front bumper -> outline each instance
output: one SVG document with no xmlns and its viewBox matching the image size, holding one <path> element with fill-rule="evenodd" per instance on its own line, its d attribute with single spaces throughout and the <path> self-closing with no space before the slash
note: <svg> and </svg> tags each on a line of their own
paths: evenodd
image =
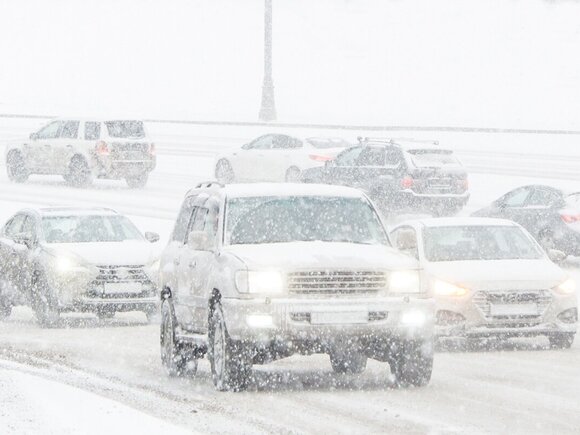
<svg viewBox="0 0 580 435">
<path fill-rule="evenodd" d="M 106 298 L 82 297 L 75 299 L 72 304 L 63 308 L 63 311 L 96 312 L 101 311 L 115 312 L 138 311 L 152 312 L 157 310 L 159 306 L 159 299 L 156 295 L 149 297 L 127 298 Z"/>
<path fill-rule="evenodd" d="M 415 340 L 427 340 L 433 338 L 434 316 L 434 301 L 430 299 L 414 299 L 398 297 L 356 298 L 326 298 L 322 299 L 300 298 L 272 298 L 242 299 L 224 298 L 221 302 L 229 335 L 234 339 L 258 344 L 280 340 L 295 341 L 330 341 L 347 337 L 359 338 Z"/>
</svg>

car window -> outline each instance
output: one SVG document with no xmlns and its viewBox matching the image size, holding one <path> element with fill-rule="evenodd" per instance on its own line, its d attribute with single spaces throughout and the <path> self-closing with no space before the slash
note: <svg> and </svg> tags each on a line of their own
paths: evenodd
<svg viewBox="0 0 580 435">
<path fill-rule="evenodd" d="M 208 209 L 203 207 L 195 207 L 193 215 L 194 217 L 190 225 L 188 233 L 195 231 L 203 231 L 205 226 L 206 221 L 206 217 L 208 213 Z"/>
<path fill-rule="evenodd" d="M 504 206 L 509 207 L 520 207 L 524 205 L 530 193 L 530 189 L 526 187 L 524 188 L 520 188 L 513 191 L 509 193 L 504 196 L 502 202 Z"/>
<path fill-rule="evenodd" d="M 346 150 L 339 154 L 335 160 L 337 166 L 354 166 L 356 162 L 358 157 L 361 153 L 363 148 L 359 146 L 360 147 L 354 147 Z"/>
<path fill-rule="evenodd" d="M 62 121 L 54 121 L 39 130 L 36 134 L 37 139 L 53 139 L 58 137 L 59 133 L 62 123 Z"/>
<path fill-rule="evenodd" d="M 35 237 L 36 233 L 35 219 L 31 216 L 27 216 L 21 228 L 20 229 L 20 233 L 22 233 L 28 236 L 30 236 Z"/>
<path fill-rule="evenodd" d="M 100 137 L 100 132 L 101 126 L 100 122 L 86 122 L 85 125 L 84 139 L 87 140 L 98 140 Z"/>
<path fill-rule="evenodd" d="M 122 121 L 106 121 L 105 123 L 108 133 L 111 138 L 143 138 L 146 136 L 145 133 L 144 126 L 142 121 Z"/>
<path fill-rule="evenodd" d="M 397 149 L 391 148 L 393 147 L 389 147 L 387 148 L 386 149 L 386 155 L 385 157 L 386 165 L 391 166 L 395 166 L 399 164 L 401 160 L 401 152 Z"/>
<path fill-rule="evenodd" d="M 536 188 L 532 193 L 527 203 L 527 206 L 537 207 L 542 206 L 548 207 L 563 202 L 562 194 L 557 191 L 549 189 L 541 188 Z"/>
<path fill-rule="evenodd" d="M 384 147 L 373 147 L 369 146 L 364 148 L 357 159 L 357 166 L 385 166 L 385 151 Z"/>
<path fill-rule="evenodd" d="M 18 214 L 10 221 L 9 221 L 5 227 L 4 232 L 5 235 L 10 238 L 20 233 L 26 216 L 22 214 Z"/>
<path fill-rule="evenodd" d="M 277 135 L 273 137 L 272 144 L 272 148 L 277 149 L 293 149 L 302 147 L 302 141 L 296 138 L 284 135 Z"/>
<path fill-rule="evenodd" d="M 257 139 L 249 145 L 247 149 L 270 149 L 272 148 L 273 136 L 271 135 L 267 135 L 261 137 Z"/>
<path fill-rule="evenodd" d="M 197 197 L 198 196 L 192 196 L 185 199 L 176 221 L 172 235 L 172 240 L 180 242 L 185 243 L 186 236 L 189 225 L 193 214 L 194 208 L 194 203 Z"/>
<path fill-rule="evenodd" d="M 80 122 L 78 121 L 67 121 L 63 122 L 62 127 L 60 133 L 60 138 L 76 139 L 78 135 L 78 130 Z"/>
</svg>

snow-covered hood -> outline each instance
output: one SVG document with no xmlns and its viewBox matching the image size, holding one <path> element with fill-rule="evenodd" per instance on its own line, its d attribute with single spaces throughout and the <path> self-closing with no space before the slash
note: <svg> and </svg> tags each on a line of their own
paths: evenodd
<svg viewBox="0 0 580 435">
<path fill-rule="evenodd" d="M 79 258 L 77 260 L 93 265 L 146 265 L 155 260 L 155 255 L 153 245 L 147 241 L 135 240 L 130 241 L 116 242 L 67 243 L 57 243 L 45 245 L 46 249 L 54 255 L 68 255 Z"/>
<path fill-rule="evenodd" d="M 381 245 L 369 245 L 361 244 L 321 242 L 300 242 L 265 244 L 247 245 L 232 245 L 225 248 L 226 252 L 232 253 L 244 262 L 249 269 L 273 268 L 287 270 L 316 269 L 383 269 L 387 270 L 408 269 L 418 269 L 418 263 L 413 259 L 387 246 Z"/>
<path fill-rule="evenodd" d="M 425 269 L 430 276 L 467 287 L 476 290 L 506 290 L 543 289 L 555 287 L 566 279 L 567 275 L 564 271 L 547 259 L 539 259 L 537 260 L 507 260 L 439 262 L 427 263 Z"/>
</svg>

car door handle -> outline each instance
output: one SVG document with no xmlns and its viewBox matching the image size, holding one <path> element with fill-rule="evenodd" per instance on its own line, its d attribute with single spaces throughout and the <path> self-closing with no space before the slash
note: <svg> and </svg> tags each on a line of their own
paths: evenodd
<svg viewBox="0 0 580 435">
<path fill-rule="evenodd" d="M 196 261 L 194 260 L 193 260 L 189 263 L 188 267 L 192 269 L 196 267 L 197 265 Z"/>
</svg>

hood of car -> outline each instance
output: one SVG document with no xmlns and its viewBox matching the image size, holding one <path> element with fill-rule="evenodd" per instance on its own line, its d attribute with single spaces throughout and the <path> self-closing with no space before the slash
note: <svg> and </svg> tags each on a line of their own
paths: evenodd
<svg viewBox="0 0 580 435">
<path fill-rule="evenodd" d="M 313 241 L 315 242 L 300 242 L 228 246 L 226 250 L 241 259 L 250 270 L 259 269 L 280 269 L 288 271 L 309 269 L 322 270 L 352 269 L 361 270 L 367 269 L 371 270 L 382 269 L 387 270 L 410 269 L 418 269 L 418 263 L 412 258 L 400 253 L 392 248 L 382 245 L 374 245 Z"/>
<path fill-rule="evenodd" d="M 71 243 L 56 243 L 47 245 L 50 251 L 57 255 L 70 255 L 77 258 L 80 261 L 93 265 L 109 265 L 113 266 L 122 265 L 146 265 L 155 259 L 153 244 L 146 241 L 136 241 L 111 242 Z"/>
<path fill-rule="evenodd" d="M 565 280 L 567 276 L 565 272 L 552 262 L 546 259 L 536 260 L 501 260 L 479 261 L 460 261 L 428 263 L 425 268 L 430 277 L 439 279 L 475 290 L 520 290 L 553 288 Z"/>
</svg>

